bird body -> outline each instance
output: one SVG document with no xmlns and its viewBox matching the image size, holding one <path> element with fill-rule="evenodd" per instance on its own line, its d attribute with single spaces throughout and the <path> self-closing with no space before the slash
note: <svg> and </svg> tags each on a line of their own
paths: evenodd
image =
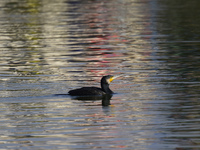
<svg viewBox="0 0 200 150">
<path fill-rule="evenodd" d="M 106 75 L 108 76 L 103 76 L 101 80 L 101 88 L 95 87 L 84 87 L 77 89 L 71 90 L 67 93 L 69 93 L 69 95 L 76 96 L 86 96 L 86 95 L 90 96 L 94 95 L 92 96 L 98 95 L 98 96 L 107 94 L 111 94 L 109 95 L 113 94 L 113 91 L 110 90 L 109 85 L 110 83 L 115 77 L 111 75 Z"/>
<path fill-rule="evenodd" d="M 106 94 L 101 88 L 95 87 L 83 87 L 81 88 L 72 90 L 68 92 L 70 95 L 74 95 L 78 96 L 85 95 L 102 95 Z"/>
</svg>

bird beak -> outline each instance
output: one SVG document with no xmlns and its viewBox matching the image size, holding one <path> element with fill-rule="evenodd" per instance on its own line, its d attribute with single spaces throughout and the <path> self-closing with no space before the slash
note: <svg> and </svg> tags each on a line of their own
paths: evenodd
<svg viewBox="0 0 200 150">
<path fill-rule="evenodd" d="M 123 75 L 116 75 L 118 76 L 114 76 L 109 79 L 110 83 L 111 82 L 115 79 Z"/>
</svg>

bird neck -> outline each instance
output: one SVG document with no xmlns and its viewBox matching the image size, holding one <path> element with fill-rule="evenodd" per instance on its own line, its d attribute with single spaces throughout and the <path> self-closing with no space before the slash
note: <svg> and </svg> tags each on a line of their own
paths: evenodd
<svg viewBox="0 0 200 150">
<path fill-rule="evenodd" d="M 103 91 L 107 94 L 112 94 L 113 93 L 111 89 L 110 91 L 109 84 L 107 84 L 103 83 L 105 84 L 101 83 L 101 87 Z"/>
</svg>

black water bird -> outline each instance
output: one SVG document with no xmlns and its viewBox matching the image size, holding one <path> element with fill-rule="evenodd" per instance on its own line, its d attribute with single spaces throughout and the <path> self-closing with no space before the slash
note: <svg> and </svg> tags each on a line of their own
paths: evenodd
<svg viewBox="0 0 200 150">
<path fill-rule="evenodd" d="M 71 90 L 67 93 L 69 93 L 69 95 L 76 96 L 102 96 L 106 94 L 112 95 L 114 93 L 111 89 L 110 91 L 109 85 L 111 81 L 112 82 L 115 78 L 120 77 L 118 76 L 106 75 L 108 76 L 103 76 L 101 80 L 101 88 L 95 87 L 84 87 L 77 89 Z"/>
</svg>

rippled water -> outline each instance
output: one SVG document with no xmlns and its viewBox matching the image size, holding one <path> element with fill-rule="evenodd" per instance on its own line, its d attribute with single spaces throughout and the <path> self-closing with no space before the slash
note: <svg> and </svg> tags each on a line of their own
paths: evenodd
<svg viewBox="0 0 200 150">
<path fill-rule="evenodd" d="M 200 1 L 188 1 L 130 0 L 105 1 L 91 0 L 86 1 L 76 0 L 59 0 L 55 1 L 41 0 L 11 0 L 0 2 L 0 83 L 0 149 L 67 149 L 71 150 L 84 149 L 126 149 L 147 150 L 164 149 L 187 150 L 200 148 L 200 104 L 199 100 L 200 66 L 199 59 L 200 37 L 199 22 Z M 85 86 L 98 86 L 102 76 L 107 74 L 118 75 L 124 75 L 112 82 L 110 86 L 115 93 L 106 103 L 110 103 L 110 106 L 102 106 L 102 101 L 91 98 L 81 100 L 77 98 L 58 94 L 65 94 L 72 89 Z"/>
</svg>

